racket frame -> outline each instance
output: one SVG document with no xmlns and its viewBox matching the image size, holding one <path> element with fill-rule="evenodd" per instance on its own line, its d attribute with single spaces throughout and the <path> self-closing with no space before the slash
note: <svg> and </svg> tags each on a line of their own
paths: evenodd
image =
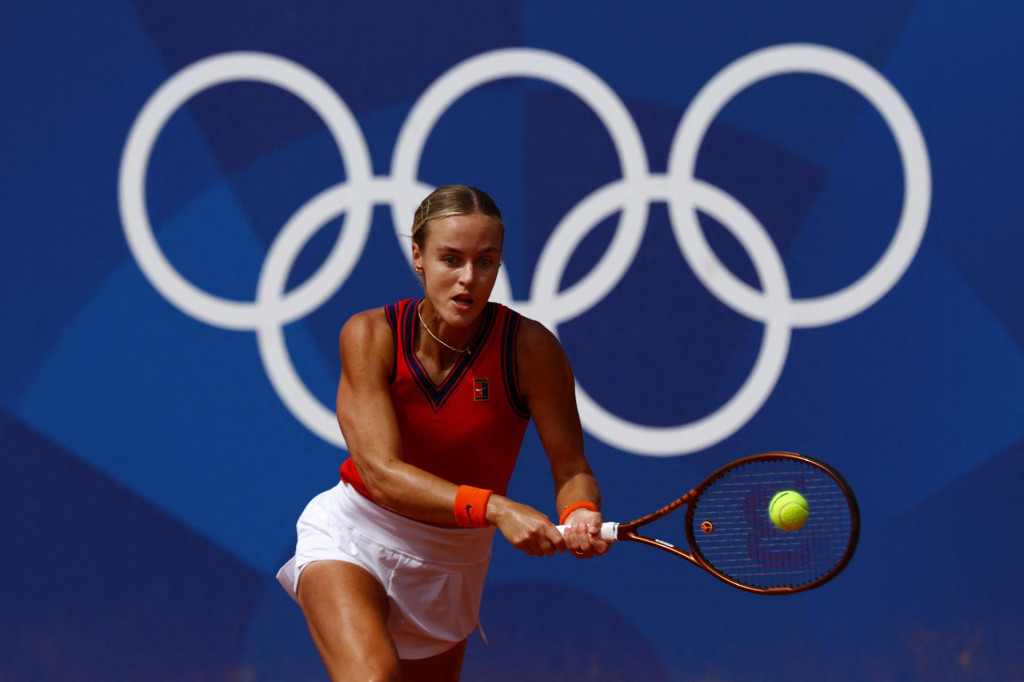
<svg viewBox="0 0 1024 682">
<path fill-rule="evenodd" d="M 647 515 L 630 522 L 617 524 L 614 533 L 616 540 L 636 542 L 656 548 L 686 560 L 702 568 L 729 585 L 750 593 L 775 595 L 792 594 L 815 588 L 829 581 L 841 572 L 851 560 L 858 542 L 860 527 L 858 506 L 851 487 L 835 469 L 821 461 L 804 455 L 781 451 L 756 454 L 726 464 L 710 475 L 704 482 L 673 502 Z M 779 459 L 798 460 L 820 469 L 833 479 L 843 492 L 849 505 L 851 524 L 850 536 L 845 552 L 833 568 L 824 575 L 810 582 L 796 586 L 755 587 L 738 581 L 719 571 L 704 558 L 694 537 L 693 518 L 696 507 L 695 503 L 704 491 L 718 479 L 730 471 L 753 462 Z M 686 538 L 692 551 L 688 552 L 668 542 L 638 533 L 639 528 L 662 518 L 683 506 L 687 505 L 685 518 Z"/>
</svg>

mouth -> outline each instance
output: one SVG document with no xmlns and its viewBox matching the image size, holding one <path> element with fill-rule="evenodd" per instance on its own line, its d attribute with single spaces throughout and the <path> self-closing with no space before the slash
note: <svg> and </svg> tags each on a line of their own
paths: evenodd
<svg viewBox="0 0 1024 682">
<path fill-rule="evenodd" d="M 452 297 L 451 300 L 459 310 L 467 310 L 472 307 L 474 300 L 473 298 L 467 295 L 459 295 Z"/>
</svg>

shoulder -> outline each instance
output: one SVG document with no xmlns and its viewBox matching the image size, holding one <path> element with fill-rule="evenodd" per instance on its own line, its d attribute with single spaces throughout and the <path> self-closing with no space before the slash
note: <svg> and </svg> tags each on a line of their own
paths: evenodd
<svg viewBox="0 0 1024 682">
<path fill-rule="evenodd" d="M 390 366 L 394 351 L 394 339 L 385 306 L 356 313 L 343 324 L 339 337 L 339 344 L 343 362 L 347 358 L 351 360 L 358 358 L 363 361 L 375 358 Z"/>
<path fill-rule="evenodd" d="M 377 337 L 383 332 L 387 332 L 390 337 L 390 329 L 387 319 L 385 306 L 353 314 L 342 326 L 341 333 L 342 342 L 347 341 L 362 343 L 371 341 Z"/>
<path fill-rule="evenodd" d="M 549 329 L 539 322 L 521 315 L 520 320 L 517 345 L 517 351 L 523 358 L 553 354 L 562 354 L 561 344 L 555 336 Z"/>
<path fill-rule="evenodd" d="M 571 370 L 568 360 L 560 342 L 550 330 L 538 321 L 522 316 L 516 344 L 516 359 L 521 387 L 526 394 L 533 393 L 535 389 L 555 383 L 561 384 L 567 381 L 571 382 Z"/>
</svg>

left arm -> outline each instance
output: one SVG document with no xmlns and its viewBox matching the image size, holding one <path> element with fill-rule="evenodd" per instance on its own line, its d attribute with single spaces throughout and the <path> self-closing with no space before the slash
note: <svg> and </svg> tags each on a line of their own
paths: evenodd
<svg viewBox="0 0 1024 682">
<path fill-rule="evenodd" d="M 599 486 L 584 453 L 583 432 L 576 404 L 574 378 L 569 362 L 560 344 L 553 334 L 538 322 L 523 317 L 516 349 L 520 389 L 527 404 L 549 461 L 553 477 L 557 508 L 560 514 L 573 503 L 587 501 L 601 509 L 601 495 Z M 601 512 L 578 508 L 564 521 L 569 527 L 565 535 L 566 545 L 574 555 L 588 557 L 604 553 L 610 545 L 598 536 L 602 518 Z"/>
</svg>

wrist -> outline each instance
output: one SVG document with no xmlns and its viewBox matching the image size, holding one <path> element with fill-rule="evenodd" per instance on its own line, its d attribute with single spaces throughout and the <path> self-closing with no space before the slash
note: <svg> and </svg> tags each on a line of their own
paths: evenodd
<svg viewBox="0 0 1024 682">
<path fill-rule="evenodd" d="M 456 523 L 461 527 L 483 527 L 488 525 L 487 512 L 492 491 L 485 489 L 463 485 L 458 488 L 456 493 L 453 510 Z"/>
<path fill-rule="evenodd" d="M 581 500 L 565 506 L 561 511 L 559 524 L 564 525 L 571 514 L 580 509 L 586 509 L 595 512 L 599 512 L 597 505 L 595 503 L 588 500 Z"/>
<path fill-rule="evenodd" d="M 487 507 L 485 511 L 485 518 L 487 525 L 494 526 L 499 526 L 503 517 L 508 513 L 510 502 L 508 498 L 493 492 L 489 498 Z"/>
</svg>

